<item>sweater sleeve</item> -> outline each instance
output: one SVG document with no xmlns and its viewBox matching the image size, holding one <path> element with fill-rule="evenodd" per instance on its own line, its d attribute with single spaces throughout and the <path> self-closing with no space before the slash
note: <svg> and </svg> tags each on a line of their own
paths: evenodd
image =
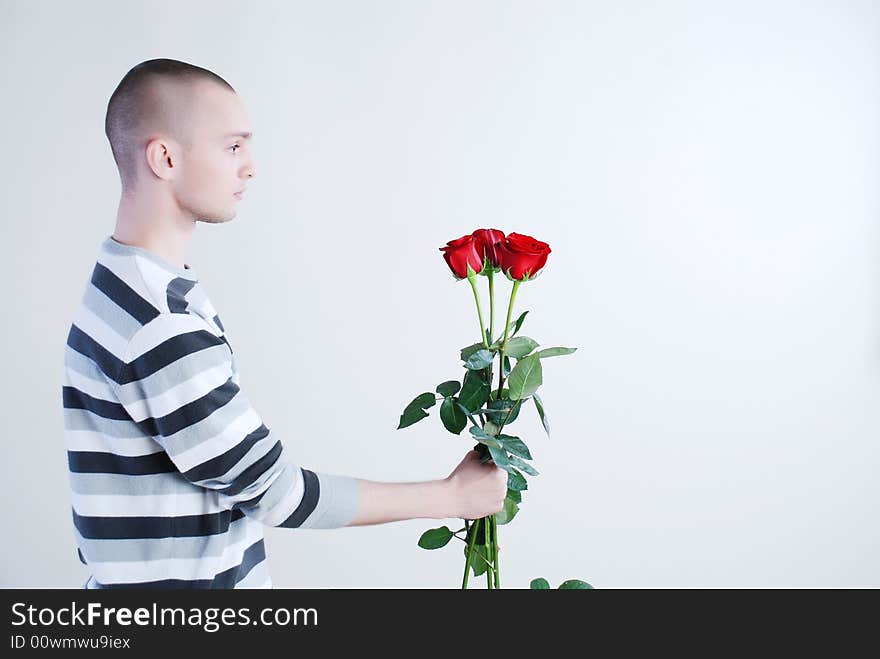
<svg viewBox="0 0 880 659">
<path fill-rule="evenodd" d="M 350 525 L 358 509 L 358 489 L 355 477 L 311 471 L 290 461 L 283 445 L 267 428 L 241 387 L 233 364 L 232 351 L 224 337 L 217 336 L 203 318 L 190 313 L 162 313 L 141 327 L 127 343 L 120 367 L 111 385 L 127 415 L 162 448 L 181 475 L 195 485 L 217 492 L 224 507 L 236 509 L 268 526 L 295 528 L 338 528 Z"/>
</svg>

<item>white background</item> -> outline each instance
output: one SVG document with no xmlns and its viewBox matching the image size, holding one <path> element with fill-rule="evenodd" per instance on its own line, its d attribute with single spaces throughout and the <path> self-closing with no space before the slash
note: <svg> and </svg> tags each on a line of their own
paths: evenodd
<svg viewBox="0 0 880 659">
<path fill-rule="evenodd" d="M 597 587 L 880 586 L 880 349 L 879 201 L 880 9 L 872 2 L 140 2 L 0 2 L 0 11 L 4 321 L 3 326 L 3 533 L 0 586 L 81 586 L 88 574 L 75 555 L 61 408 L 61 377 L 66 334 L 103 239 L 113 231 L 121 186 L 102 126 L 109 96 L 129 67 L 154 56 L 180 59 L 215 71 L 236 88 L 252 122 L 257 175 L 231 224 L 198 226 L 187 261 L 197 269 L 236 350 L 242 385 L 267 424 L 308 468 L 378 480 L 413 481 L 445 477 L 472 445 L 466 430 L 459 438 L 443 430 L 437 412 L 413 427 L 396 431 L 400 413 L 413 396 L 463 374 L 457 351 L 480 337 L 470 286 L 453 280 L 437 248 L 480 227 L 527 233 L 549 243 L 553 251 L 541 279 L 520 286 L 513 316 L 529 309 L 521 334 L 578 352 L 544 361 L 543 397 L 554 433 L 548 439 L 532 406 L 510 427 L 530 445 L 540 476 L 531 479 L 519 516 L 501 529 L 501 587 L 524 588 L 533 577 L 585 579 Z M 422 531 L 444 522 L 413 521 L 331 530 L 267 529 L 267 551 L 276 587 L 459 587 L 463 569 L 461 544 L 430 552 L 415 545 Z M 496 327 L 502 327 L 511 283 L 497 281 Z"/>
</svg>

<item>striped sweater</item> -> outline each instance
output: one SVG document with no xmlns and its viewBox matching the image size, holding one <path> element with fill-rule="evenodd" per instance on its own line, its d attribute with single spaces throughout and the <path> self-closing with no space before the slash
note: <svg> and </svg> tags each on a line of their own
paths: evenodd
<svg viewBox="0 0 880 659">
<path fill-rule="evenodd" d="M 314 472 L 290 461 L 282 444 L 263 422 L 240 386 L 235 358 L 220 319 L 192 267 L 181 268 L 146 250 L 106 237 L 68 333 L 65 350 L 62 395 L 74 530 L 79 560 L 91 569 L 85 588 L 273 588 L 264 550 L 264 526 L 326 529 L 348 526 L 357 511 L 358 493 L 355 477 Z"/>
</svg>

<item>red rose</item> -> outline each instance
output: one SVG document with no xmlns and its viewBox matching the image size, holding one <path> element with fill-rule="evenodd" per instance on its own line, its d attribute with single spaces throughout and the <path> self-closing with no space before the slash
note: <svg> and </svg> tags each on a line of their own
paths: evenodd
<svg viewBox="0 0 880 659">
<path fill-rule="evenodd" d="M 477 229 L 472 234 L 476 240 L 478 253 L 484 254 L 491 264 L 492 267 L 496 269 L 500 267 L 500 257 L 497 252 L 497 244 L 505 240 L 505 235 L 502 231 L 495 229 Z"/>
<path fill-rule="evenodd" d="M 512 280 L 534 279 L 539 270 L 544 266 L 551 251 L 549 245 L 530 236 L 513 232 L 507 235 L 506 240 L 497 246 L 502 271 Z"/>
<path fill-rule="evenodd" d="M 470 234 L 448 242 L 446 246 L 438 249 L 444 252 L 443 256 L 455 276 L 459 279 L 466 278 L 468 274 L 467 267 L 468 263 L 475 272 L 479 273 L 483 268 L 484 258 L 473 235 Z"/>
</svg>

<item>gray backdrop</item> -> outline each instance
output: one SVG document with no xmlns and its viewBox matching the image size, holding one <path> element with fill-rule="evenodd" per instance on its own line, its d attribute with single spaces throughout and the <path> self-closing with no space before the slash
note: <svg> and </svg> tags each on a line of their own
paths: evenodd
<svg viewBox="0 0 880 659">
<path fill-rule="evenodd" d="M 531 445 L 537 468 L 517 519 L 500 529 L 502 587 L 526 587 L 533 577 L 586 579 L 597 587 L 722 586 L 880 586 L 877 471 L 880 458 L 880 282 L 877 196 L 880 99 L 880 8 L 873 2 L 252 2 L 46 2 L 1 0 L 0 21 L 3 214 L 5 290 L 2 481 L 5 499 L 0 585 L 79 587 L 88 574 L 75 556 L 61 410 L 61 374 L 66 333 L 102 240 L 113 231 L 120 185 L 102 124 L 108 98 L 127 69 L 145 59 L 168 56 L 212 69 L 237 88 L 250 115 L 258 174 L 234 222 L 198 227 L 187 261 L 197 268 L 236 349 L 243 386 L 269 427 L 306 467 L 376 480 L 413 481 L 445 477 L 472 444 L 443 430 L 437 415 L 398 432 L 398 415 L 413 396 L 461 373 L 458 349 L 478 339 L 479 327 L 468 282 L 454 282 L 437 247 L 480 226 L 532 234 L 554 249 L 542 278 L 519 288 L 514 313 L 530 310 L 522 331 L 542 344 L 578 347 L 576 354 L 544 361 L 543 396 L 554 434 L 548 439 L 530 406 L 512 428 Z M 420 532 L 444 522 L 415 520 L 342 530 L 266 530 L 275 587 L 459 587 L 464 563 L 460 545 L 431 552 L 416 547 Z M 501 326 L 511 284 L 500 278 L 496 326 Z"/>
</svg>

